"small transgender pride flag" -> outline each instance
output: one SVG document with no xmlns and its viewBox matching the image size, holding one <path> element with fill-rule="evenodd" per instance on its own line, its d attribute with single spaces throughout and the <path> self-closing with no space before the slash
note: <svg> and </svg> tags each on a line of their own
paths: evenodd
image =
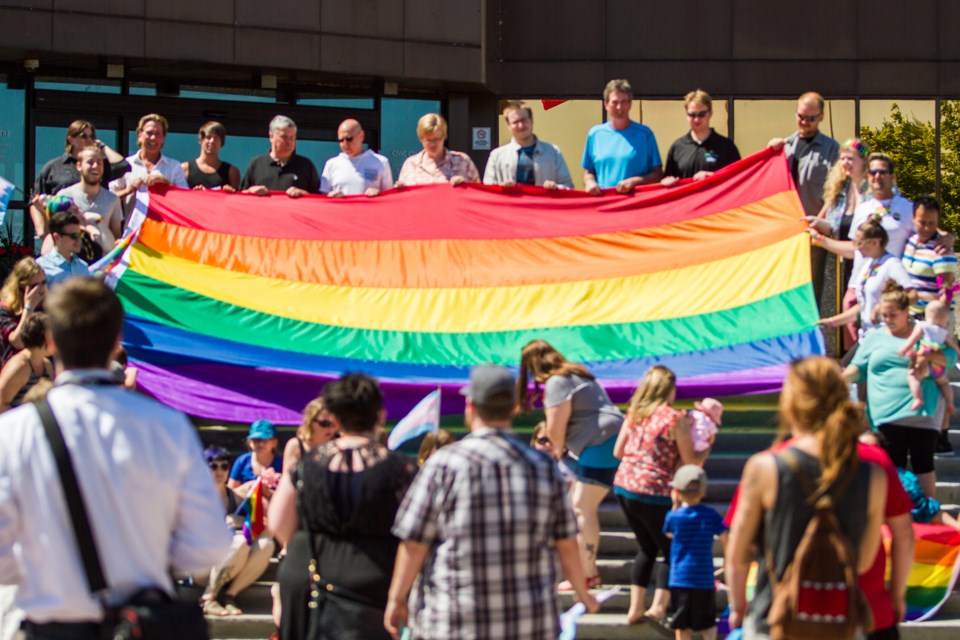
<svg viewBox="0 0 960 640">
<path fill-rule="evenodd" d="M 2 177 L 0 177 L 0 225 L 5 221 L 5 216 L 7 208 L 15 187 L 13 184 Z"/>
<path fill-rule="evenodd" d="M 387 445 L 390 450 L 395 450 L 404 443 L 417 437 L 430 432 L 435 432 L 439 431 L 440 411 L 440 389 L 438 388 L 425 397 L 402 419 L 396 425 L 389 433 Z"/>
</svg>

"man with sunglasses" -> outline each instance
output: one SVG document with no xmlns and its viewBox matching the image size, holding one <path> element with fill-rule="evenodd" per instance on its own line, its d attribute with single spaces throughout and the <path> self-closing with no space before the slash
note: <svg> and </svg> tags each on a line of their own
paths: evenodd
<svg viewBox="0 0 960 640">
<path fill-rule="evenodd" d="M 88 265 L 77 254 L 80 248 L 83 234 L 75 208 L 66 211 L 58 212 L 51 217 L 50 228 L 54 243 L 54 249 L 36 260 L 46 274 L 48 288 L 52 289 L 67 279 L 78 276 L 90 276 Z"/>
<path fill-rule="evenodd" d="M 818 130 L 823 119 L 825 103 L 824 98 L 817 92 L 807 92 L 798 99 L 796 114 L 796 131 L 786 138 L 774 138 L 767 145 L 777 150 L 784 149 L 799 196 L 806 216 L 817 216 L 823 206 L 823 191 L 825 182 L 831 168 L 839 157 L 839 143 Z M 811 265 L 815 298 L 819 307 L 823 291 L 826 253 L 818 248 L 811 248 Z"/>
<path fill-rule="evenodd" d="M 337 132 L 341 153 L 327 161 L 322 172 L 320 191 L 331 197 L 342 197 L 348 195 L 357 195 L 376 196 L 382 191 L 393 187 L 393 180 L 391 168 L 387 158 L 369 149 L 364 150 L 363 146 L 365 134 L 360 123 L 354 119 L 347 119 L 340 124 Z"/>
</svg>

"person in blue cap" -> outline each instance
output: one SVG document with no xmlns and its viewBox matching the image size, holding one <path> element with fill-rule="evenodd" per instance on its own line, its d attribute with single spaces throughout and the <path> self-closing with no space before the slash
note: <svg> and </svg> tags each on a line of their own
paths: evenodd
<svg viewBox="0 0 960 640">
<path fill-rule="evenodd" d="M 253 488 L 258 478 L 263 478 L 265 487 L 271 492 L 276 486 L 282 471 L 282 455 L 277 455 L 278 445 L 275 425 L 267 419 L 261 419 L 251 423 L 246 442 L 251 452 L 243 454 L 236 459 L 231 470 L 227 486 L 245 498 Z"/>
</svg>

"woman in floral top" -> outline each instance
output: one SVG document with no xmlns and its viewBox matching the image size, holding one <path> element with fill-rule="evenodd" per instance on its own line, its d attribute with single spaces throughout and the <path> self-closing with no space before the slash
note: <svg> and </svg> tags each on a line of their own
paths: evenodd
<svg viewBox="0 0 960 640">
<path fill-rule="evenodd" d="M 671 508 L 671 480 L 680 464 L 702 464 L 710 450 L 698 453 L 694 447 L 691 432 L 691 423 L 685 412 L 672 408 L 676 393 L 676 377 L 672 371 L 663 366 L 655 366 L 648 370 L 632 398 L 629 412 L 615 444 L 614 455 L 621 460 L 614 481 L 614 491 L 640 547 L 632 570 L 630 605 L 627 616 L 628 623 L 633 624 L 647 619 L 660 620 L 665 616 L 669 602 L 668 580 L 669 565 L 659 566 L 656 578 L 656 591 L 650 609 L 643 610 L 647 587 L 654 569 L 658 550 L 662 550 L 665 560 L 670 558 L 670 541 L 662 532 L 666 514 Z"/>
</svg>

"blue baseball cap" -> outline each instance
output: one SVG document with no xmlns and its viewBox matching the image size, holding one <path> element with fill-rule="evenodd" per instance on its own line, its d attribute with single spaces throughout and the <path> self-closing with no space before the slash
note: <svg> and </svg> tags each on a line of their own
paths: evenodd
<svg viewBox="0 0 960 640">
<path fill-rule="evenodd" d="M 248 435 L 248 439 L 260 439 L 264 440 L 276 438 L 276 430 L 275 426 L 271 421 L 264 419 L 259 419 L 251 424 Z"/>
</svg>

